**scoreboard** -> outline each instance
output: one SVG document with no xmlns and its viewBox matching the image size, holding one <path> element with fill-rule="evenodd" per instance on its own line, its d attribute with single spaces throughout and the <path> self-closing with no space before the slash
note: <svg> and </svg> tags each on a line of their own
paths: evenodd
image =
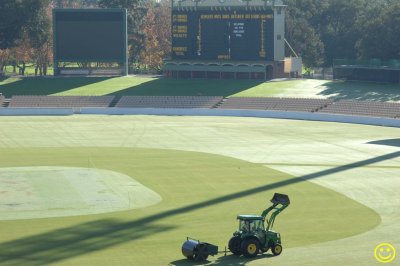
<svg viewBox="0 0 400 266">
<path fill-rule="evenodd" d="M 104 61 L 111 61 L 124 62 L 126 55 L 126 44 L 127 40 L 126 31 L 126 9 L 53 9 L 54 33 L 54 51 L 58 61 L 72 62 L 81 61 L 91 61 L 95 62 Z"/>
<path fill-rule="evenodd" d="M 79 63 L 86 62 L 85 67 L 77 67 L 89 71 L 87 66 L 93 63 L 109 63 L 119 66 L 109 68 L 116 68 L 118 72 L 128 74 L 127 12 L 126 9 L 105 9 L 89 8 L 87 9 L 53 9 L 53 44 L 54 75 L 58 75 L 70 68 L 75 67 L 68 67 L 63 63 L 70 62 Z"/>
<path fill-rule="evenodd" d="M 191 60 L 212 60 L 255 61 L 274 61 L 274 13 L 272 9 L 262 10 L 221 10 L 173 10 L 172 17 L 172 55 L 173 59 Z"/>
</svg>

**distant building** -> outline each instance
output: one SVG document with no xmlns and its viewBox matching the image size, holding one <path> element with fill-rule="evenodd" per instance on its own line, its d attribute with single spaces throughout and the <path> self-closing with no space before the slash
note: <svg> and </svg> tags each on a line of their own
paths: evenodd
<svg viewBox="0 0 400 266">
<path fill-rule="evenodd" d="M 196 1 L 172 0 L 172 58 L 164 61 L 164 69 L 166 77 L 183 78 L 262 79 L 280 78 L 288 75 L 285 71 L 285 11 L 286 7 L 281 1 L 251 0 L 244 1 L 238 0 L 200 0 Z M 293 71 L 293 67 L 299 65 L 297 61 L 286 68 L 286 70 Z"/>
</svg>

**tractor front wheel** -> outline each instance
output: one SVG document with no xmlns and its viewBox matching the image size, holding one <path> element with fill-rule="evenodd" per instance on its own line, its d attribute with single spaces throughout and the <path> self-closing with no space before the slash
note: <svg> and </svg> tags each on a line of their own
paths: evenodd
<svg viewBox="0 0 400 266">
<path fill-rule="evenodd" d="M 272 246 L 271 250 L 274 255 L 277 256 L 281 254 L 283 248 L 282 247 L 280 244 L 275 244 L 277 245 Z"/>
<path fill-rule="evenodd" d="M 249 238 L 251 239 L 246 239 L 242 241 L 241 248 L 242 253 L 245 257 L 249 258 L 253 258 L 254 257 L 259 253 L 260 247 L 259 241 L 253 238 Z"/>
<path fill-rule="evenodd" d="M 229 250 L 235 255 L 241 255 L 241 238 L 239 236 L 235 236 L 231 238 L 228 244 Z"/>
</svg>

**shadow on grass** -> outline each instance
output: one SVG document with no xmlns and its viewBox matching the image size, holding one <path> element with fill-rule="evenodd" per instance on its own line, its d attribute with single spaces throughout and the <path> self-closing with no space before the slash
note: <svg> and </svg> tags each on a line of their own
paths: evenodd
<svg viewBox="0 0 400 266">
<path fill-rule="evenodd" d="M 158 96 L 225 96 L 229 96 L 251 88 L 262 83 L 264 81 L 244 80 L 219 80 L 207 79 L 209 80 L 201 79 L 179 79 L 159 78 L 112 93 L 111 95 L 121 96 L 130 95 L 143 96 L 141 95 Z"/>
<path fill-rule="evenodd" d="M 117 90 L 108 94 L 111 95 L 121 96 L 130 95 L 168 96 L 194 96 L 198 95 L 211 96 L 228 96 L 251 88 L 262 83 L 264 81 L 248 80 L 220 80 L 190 79 L 182 80 L 163 78 L 161 77 L 129 87 L 129 80 L 127 89 L 124 82 L 125 89 L 118 90 Z M 25 77 L 15 81 L 9 82 L 5 80 L 5 84 L 0 84 L 0 92 L 8 98 L 14 95 L 48 95 L 68 91 L 79 87 L 101 82 L 112 78 L 110 77 L 31 77 L 29 78 Z M 118 80 L 109 84 L 114 86 L 118 89 Z M 98 85 L 102 87 L 107 85 Z M 135 83 L 132 79 L 132 84 Z"/>
<path fill-rule="evenodd" d="M 28 77 L 30 78 L 24 77 L 26 78 L 21 78 L 15 81 L 4 84 L 0 84 L 0 91 L 5 97 L 9 98 L 15 95 L 49 95 L 66 91 L 79 87 L 100 82 L 107 80 L 110 77 L 73 77 L 69 78 L 65 77 Z"/>
<path fill-rule="evenodd" d="M 345 171 L 396 158 L 400 156 L 400 151 L 380 156 L 313 173 L 242 191 L 211 199 L 155 214 L 139 219 L 127 222 L 121 222 L 113 220 L 102 220 L 85 223 L 67 228 L 63 228 L 37 235 L 25 237 L 0 244 L 0 262 L 10 265 L 24 265 L 29 266 L 53 263 L 127 242 L 136 241 L 159 232 L 164 232 L 170 230 L 176 227 L 154 225 L 153 223 L 163 219 L 181 214 L 187 214 L 192 211 L 219 204 L 236 199 L 243 198 L 249 195 L 268 191 L 272 191 L 278 188 L 303 182 L 336 173 Z M 237 263 L 230 255 L 229 258 L 219 260 L 221 265 L 242 265 Z M 175 265 L 182 262 L 176 261 Z"/>
<path fill-rule="evenodd" d="M 323 85 L 328 88 L 317 94 L 325 96 L 333 99 L 340 100 L 344 99 L 351 100 L 378 101 L 386 102 L 387 101 L 400 101 L 400 85 L 390 84 L 369 83 L 365 82 L 338 81 L 333 82 L 328 82 Z"/>
<path fill-rule="evenodd" d="M 398 139 L 389 139 L 374 141 L 368 142 L 368 144 L 385 145 L 387 146 L 400 147 L 400 138 Z"/>
<path fill-rule="evenodd" d="M 224 265 L 228 266 L 245 265 L 248 263 L 258 260 L 268 258 L 274 256 L 271 254 L 260 254 L 253 258 L 246 258 L 242 256 L 238 256 L 234 255 L 230 254 L 232 255 L 223 256 L 223 255 L 217 258 L 217 260 L 213 261 L 208 260 L 206 261 L 201 262 L 197 262 L 187 259 L 183 259 L 174 261 L 167 265 L 174 266 L 180 266 L 201 265 Z"/>
<path fill-rule="evenodd" d="M 30 236 L 19 240 L 1 244 L 0 255 L 0 262 L 9 265 L 24 265 L 28 266 L 39 265 L 45 265 L 92 252 L 110 247 L 124 242 L 135 241 L 146 236 L 173 229 L 172 227 L 160 226 L 144 225 L 137 222 L 129 222 L 123 223 L 113 220 L 101 220 L 82 224 L 68 228 L 64 228 L 48 232 L 43 234 Z"/>
</svg>

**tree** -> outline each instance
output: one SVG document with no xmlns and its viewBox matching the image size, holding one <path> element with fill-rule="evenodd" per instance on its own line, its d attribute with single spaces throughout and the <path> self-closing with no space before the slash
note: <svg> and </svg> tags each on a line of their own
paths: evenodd
<svg viewBox="0 0 400 266">
<path fill-rule="evenodd" d="M 137 62 L 139 58 L 141 52 L 144 46 L 145 36 L 141 29 L 147 12 L 146 0 L 99 0 L 99 7 L 108 8 L 127 8 L 128 37 L 129 51 L 130 55 L 129 56 L 130 62 Z"/>
<path fill-rule="evenodd" d="M 0 77 L 4 72 L 5 68 L 9 60 L 10 56 L 10 50 L 8 49 L 4 49 L 6 50 L 0 50 Z"/>
<path fill-rule="evenodd" d="M 324 64 L 324 45 L 321 40 L 321 38 L 316 29 L 317 28 L 310 23 L 311 22 L 318 26 L 322 20 L 322 16 L 321 12 L 326 8 L 327 4 L 325 0 L 291 0 L 287 1 L 288 7 L 286 18 L 286 38 L 296 52 L 301 55 L 303 62 L 307 67 L 318 66 Z M 290 53 L 288 49 L 286 53 Z"/>
<path fill-rule="evenodd" d="M 51 30 L 52 12 L 52 5 L 43 6 L 41 12 L 37 12 L 37 15 L 32 22 L 32 26 L 29 27 L 30 31 L 30 42 L 32 47 L 34 51 L 32 59 L 34 60 L 35 66 L 35 75 L 47 75 L 47 69 L 50 59 L 52 55 L 52 34 Z"/>
<path fill-rule="evenodd" d="M 25 72 L 27 64 L 32 61 L 33 50 L 30 44 L 29 38 L 27 33 L 25 31 L 17 42 L 17 46 L 13 48 L 12 49 L 13 60 L 14 59 L 13 65 L 18 68 L 19 75 L 25 75 Z"/>
<path fill-rule="evenodd" d="M 36 19 L 34 19 L 43 8 L 49 4 L 49 0 L 34 0 L 24 1 L 6 0 L 2 0 L 0 3 L 0 49 L 10 48 L 16 45 L 16 41 L 21 38 L 24 31 Z"/>
<path fill-rule="evenodd" d="M 366 0 L 336 0 L 334 1 L 330 0 L 327 8 L 323 12 L 324 19 L 321 21 L 320 32 L 321 39 L 325 46 L 325 63 L 330 66 L 335 58 L 353 58 L 357 55 L 356 44 L 360 36 L 360 32 L 358 28 L 357 22 L 359 18 L 363 13 L 365 9 L 364 5 Z"/>
<path fill-rule="evenodd" d="M 26 8 L 23 3 L 24 2 L 18 1 L 8 0 L 0 1 L 0 49 L 4 49 L 9 48 L 15 46 L 15 41 L 21 37 L 23 27 L 24 27 L 28 19 L 28 13 Z"/>
<path fill-rule="evenodd" d="M 292 45 L 302 54 L 305 63 L 314 66 L 318 65 L 322 62 L 321 55 L 325 65 L 331 65 L 334 58 L 344 58 L 369 57 L 373 55 L 376 57 L 386 58 L 390 55 L 398 56 L 399 43 L 398 39 L 399 33 L 397 29 L 399 25 L 399 0 L 379 0 L 375 1 L 363 0 L 287 0 L 288 7 L 287 26 L 287 38 Z"/>
<path fill-rule="evenodd" d="M 18 68 L 20 74 L 24 75 L 26 66 L 27 63 L 31 62 L 34 49 L 40 48 L 50 40 L 50 24 L 48 16 L 45 12 L 47 7 L 49 6 L 50 0 L 11 1 L 9 0 L 4 1 L 0 2 L 0 48 L 12 48 L 9 54 L 12 56 L 14 69 Z M 1 65 L 5 65 L 4 61 Z"/>
<path fill-rule="evenodd" d="M 143 24 L 143 28 L 142 30 L 145 36 L 144 42 L 144 46 L 140 54 L 140 62 L 145 65 L 151 69 L 156 69 L 161 65 L 162 61 L 162 51 L 159 46 L 159 41 L 157 37 L 157 30 L 155 22 L 155 7 L 151 4 L 149 4 L 147 15 Z"/>
<path fill-rule="evenodd" d="M 171 0 L 161 0 L 157 6 L 156 4 L 155 13 L 155 22 L 157 35 L 159 46 L 162 51 L 164 58 L 171 56 Z"/>
<path fill-rule="evenodd" d="M 54 4 L 55 7 L 60 8 L 76 8 L 93 7 L 97 7 L 98 3 L 98 0 L 53 0 Z"/>
<path fill-rule="evenodd" d="M 45 43 L 49 41 L 51 36 L 50 29 L 51 29 L 49 16 L 48 9 L 50 1 L 46 0 L 42 0 L 40 4 L 36 7 L 37 9 L 27 22 L 27 24 L 25 27 L 28 33 L 30 42 L 33 48 L 37 48 L 42 47 Z"/>
<path fill-rule="evenodd" d="M 400 59 L 400 3 L 397 1 L 388 1 L 384 4 L 380 3 L 379 5 L 374 6 L 369 9 L 366 16 L 360 19 L 359 23 L 360 27 L 361 35 L 357 43 L 358 53 L 359 58 L 366 59 L 374 58 L 387 59 Z"/>
<path fill-rule="evenodd" d="M 170 55 L 171 49 L 171 19 L 170 0 L 164 0 L 159 3 L 149 3 L 147 15 L 143 24 L 142 30 L 145 35 L 144 47 L 140 55 L 140 63 L 143 64 L 152 69 L 160 69 L 164 58 Z"/>
<path fill-rule="evenodd" d="M 315 31 L 308 23 L 306 19 L 302 18 L 298 18 L 288 17 L 286 22 L 287 28 L 286 36 L 289 42 L 297 53 L 302 57 L 303 62 L 306 67 L 318 66 L 324 64 L 324 46 L 319 36 Z"/>
</svg>

